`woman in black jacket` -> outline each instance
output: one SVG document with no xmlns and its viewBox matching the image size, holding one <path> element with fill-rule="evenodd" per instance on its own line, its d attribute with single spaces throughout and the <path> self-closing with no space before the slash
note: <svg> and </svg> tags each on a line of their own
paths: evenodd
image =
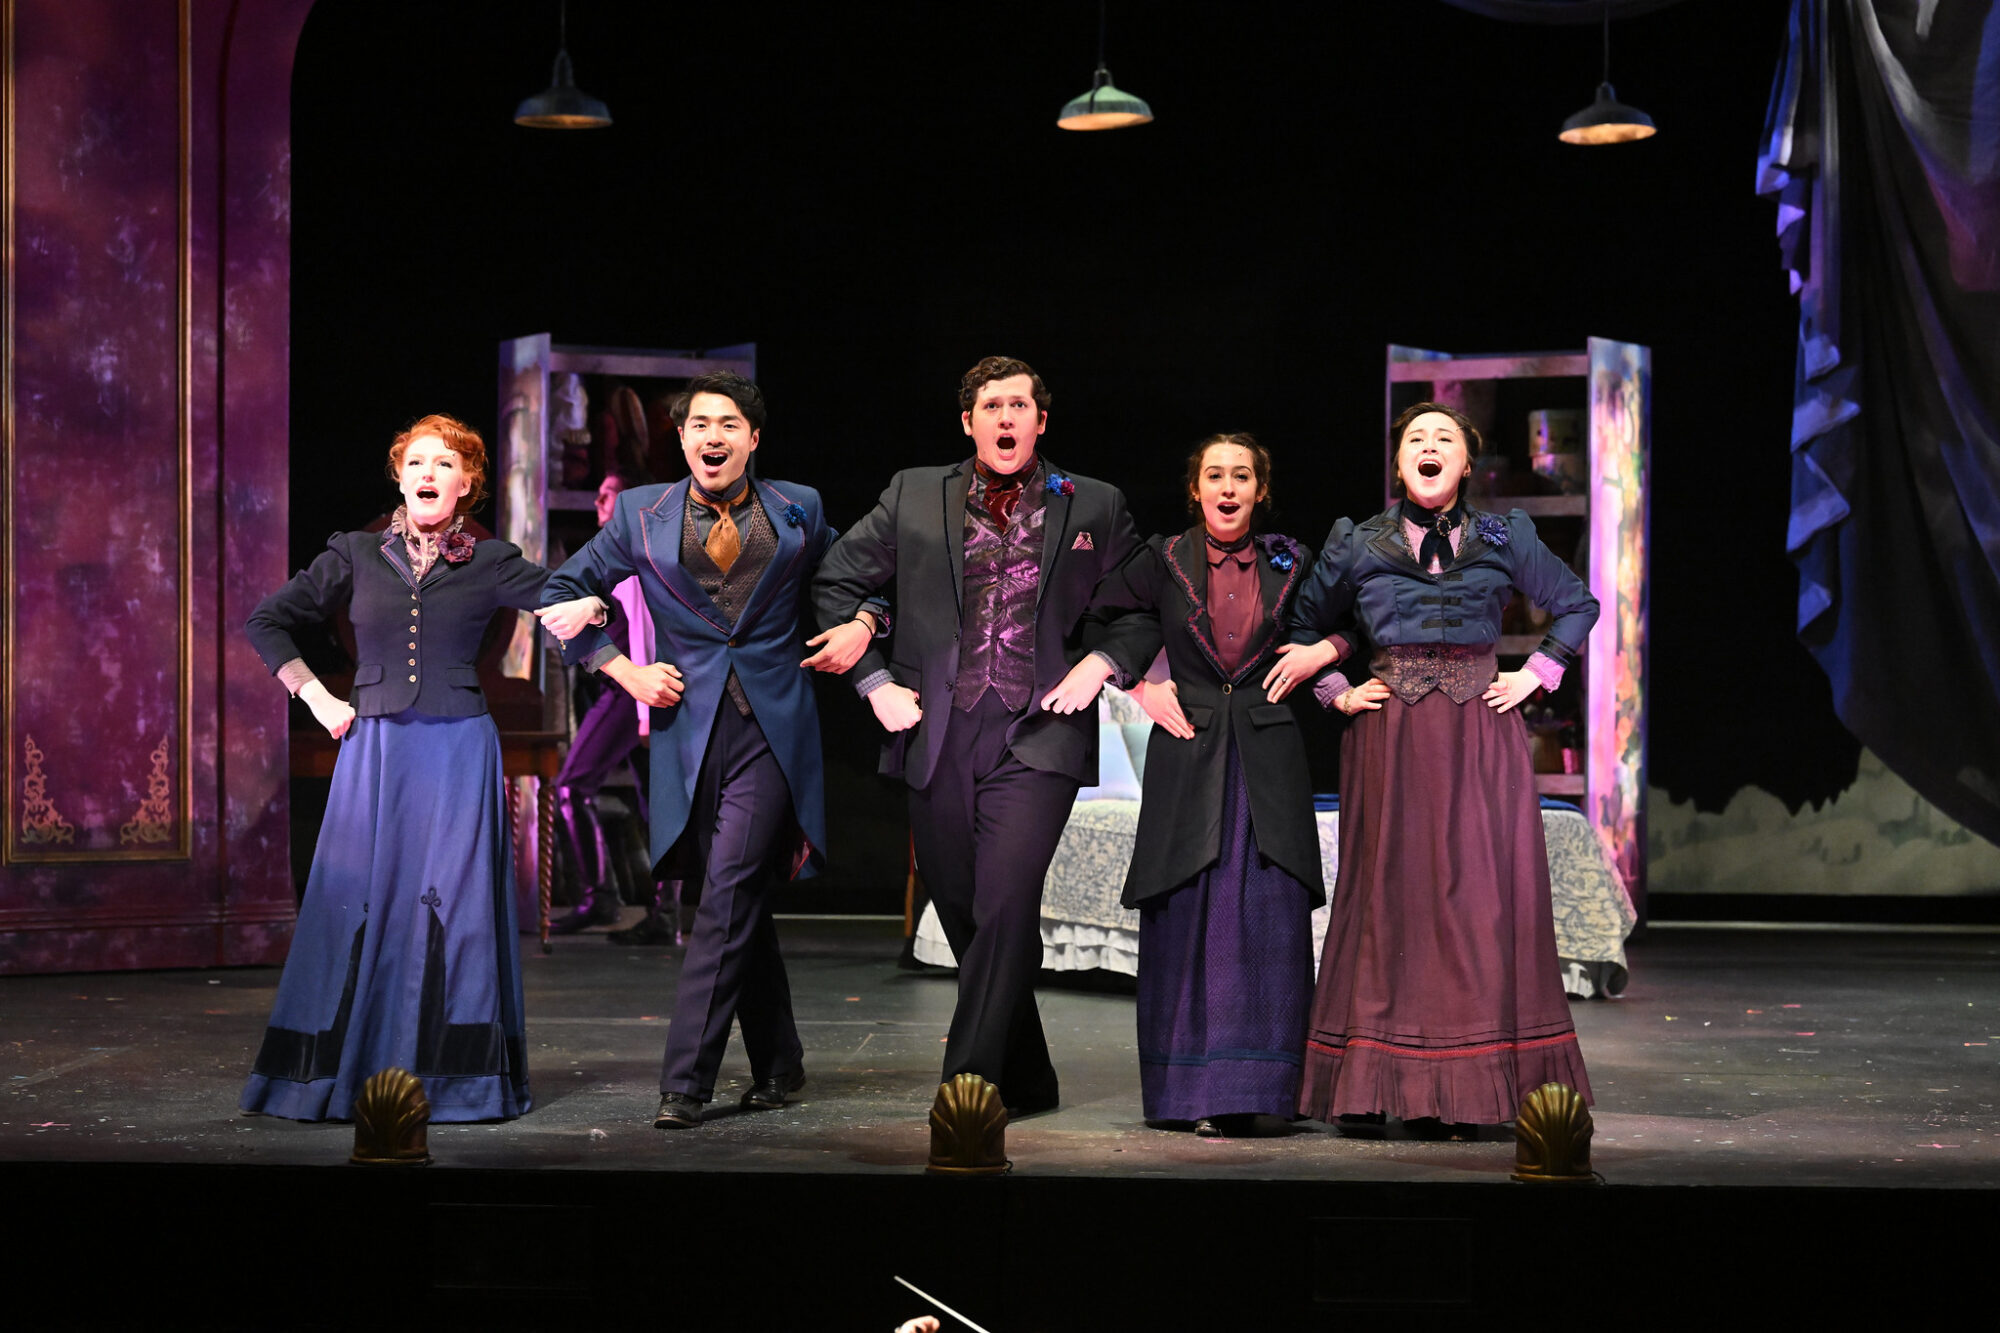
<svg viewBox="0 0 2000 1333">
<path fill-rule="evenodd" d="M 1325 897 L 1302 732 L 1288 704 L 1269 702 L 1262 682 L 1273 670 L 1286 612 L 1313 559 L 1310 551 L 1286 536 L 1255 531 L 1270 497 L 1270 453 L 1246 433 L 1204 439 L 1188 459 L 1187 496 L 1199 520 L 1183 534 L 1155 538 L 1105 584 L 1102 601 L 1154 609 L 1163 641 L 1166 678 L 1156 669 L 1132 691 L 1155 722 L 1147 747 L 1140 818 L 1122 902 L 1141 911 L 1137 1020 L 1144 1114 L 1149 1122 L 1192 1128 L 1204 1136 L 1245 1132 L 1255 1114 L 1294 1117 L 1313 979 L 1309 914 Z"/>
<path fill-rule="evenodd" d="M 549 571 L 525 559 L 517 546 L 464 531 L 464 515 L 483 495 L 486 461 L 481 437 L 453 418 L 429 415 L 398 435 L 389 453 L 389 471 L 404 495 L 387 532 L 338 532 L 311 565 L 258 605 L 246 627 L 252 644 L 272 671 L 341 745 L 321 834 L 272 1016 L 239 1104 L 248 1111 L 304 1120 L 347 1120 L 363 1081 L 386 1067 L 403 1067 L 423 1080 L 433 1121 L 501 1120 L 529 1110 L 521 984 L 499 740 L 474 667 L 481 639 L 497 608 L 535 608 Z M 301 660 L 296 631 L 331 618 L 344 607 L 355 628 L 358 661 L 351 704 L 334 696 Z"/>
</svg>

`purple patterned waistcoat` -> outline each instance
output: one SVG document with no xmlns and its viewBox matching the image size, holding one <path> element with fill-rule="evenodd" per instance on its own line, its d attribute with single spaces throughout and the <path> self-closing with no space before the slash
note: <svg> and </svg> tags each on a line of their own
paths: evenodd
<svg viewBox="0 0 2000 1333">
<path fill-rule="evenodd" d="M 1023 482 L 1023 493 L 1004 532 L 995 524 L 984 503 L 984 479 L 975 474 L 966 499 L 961 604 L 963 608 L 959 673 L 954 688 L 954 707 L 969 711 L 990 687 L 1010 710 L 1019 713 L 1028 706 L 1034 689 L 1035 624 L 1046 508 L 1041 487 L 1042 469 L 1038 461 Z"/>
</svg>

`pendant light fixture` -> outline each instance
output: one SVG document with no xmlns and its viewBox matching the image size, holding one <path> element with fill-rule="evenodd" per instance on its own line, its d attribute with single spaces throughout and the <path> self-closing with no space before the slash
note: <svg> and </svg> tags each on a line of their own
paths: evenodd
<svg viewBox="0 0 2000 1333">
<path fill-rule="evenodd" d="M 522 101 L 516 109 L 514 120 L 517 125 L 550 129 L 587 129 L 608 127 L 612 120 L 606 104 L 582 92 L 575 86 L 570 56 L 566 49 L 566 0 L 561 0 L 559 11 L 559 49 L 555 60 L 551 86 L 541 93 Z"/>
<path fill-rule="evenodd" d="M 1057 123 L 1060 128 L 1071 130 L 1109 130 L 1148 123 L 1154 119 L 1149 106 L 1144 100 L 1114 87 L 1104 59 L 1106 23 L 1105 0 L 1100 1 L 1099 46 L 1097 63 L 1092 88 L 1063 106 Z"/>
<path fill-rule="evenodd" d="M 1603 24 L 1603 80 L 1598 87 L 1594 103 L 1565 120 L 1559 138 L 1568 144 L 1593 145 L 1629 142 L 1651 137 L 1656 133 L 1655 122 L 1643 111 L 1619 103 L 1609 79 L 1609 51 L 1610 0 L 1605 0 Z"/>
</svg>

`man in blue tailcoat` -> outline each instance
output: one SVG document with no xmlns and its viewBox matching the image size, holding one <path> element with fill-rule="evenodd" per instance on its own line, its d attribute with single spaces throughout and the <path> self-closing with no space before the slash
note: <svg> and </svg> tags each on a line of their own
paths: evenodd
<svg viewBox="0 0 2000 1333">
<path fill-rule="evenodd" d="M 844 671 L 859 659 L 875 629 L 878 603 L 808 641 L 801 621 L 802 593 L 835 537 L 813 488 L 758 480 L 747 473 L 766 417 L 762 394 L 750 380 L 725 371 L 692 379 L 672 410 L 691 477 L 622 492 L 610 520 L 548 583 L 541 616 L 565 646 L 565 660 L 604 673 L 654 711 L 651 733 L 650 829 L 656 874 L 671 855 L 703 878 L 701 900 L 684 959 L 663 1061 L 656 1127 L 696 1126 L 712 1093 L 732 1022 L 740 1023 L 754 1083 L 741 1102 L 747 1108 L 774 1109 L 804 1083 L 803 1058 L 769 898 L 780 873 L 796 878 L 815 874 L 824 860 L 825 826 L 820 736 L 813 690 L 804 668 Z M 579 610 L 636 574 L 655 623 L 657 662 L 636 666 Z"/>
</svg>

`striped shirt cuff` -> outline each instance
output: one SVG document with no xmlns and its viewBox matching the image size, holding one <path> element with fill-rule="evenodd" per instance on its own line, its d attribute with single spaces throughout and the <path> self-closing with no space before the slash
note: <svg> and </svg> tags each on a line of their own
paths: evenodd
<svg viewBox="0 0 2000 1333">
<path fill-rule="evenodd" d="M 1352 687 L 1344 673 L 1336 670 L 1324 673 L 1313 686 L 1315 698 L 1324 709 L 1335 709 L 1337 698 Z"/>
<path fill-rule="evenodd" d="M 293 658 L 280 666 L 275 674 L 277 678 L 292 696 L 296 697 L 305 684 L 317 679 L 316 675 L 305 663 L 302 658 Z"/>
<path fill-rule="evenodd" d="M 1536 676 L 1545 690 L 1552 692 L 1559 688 L 1564 676 L 1564 665 L 1553 658 L 1538 651 L 1527 659 L 1524 668 Z"/>
</svg>

